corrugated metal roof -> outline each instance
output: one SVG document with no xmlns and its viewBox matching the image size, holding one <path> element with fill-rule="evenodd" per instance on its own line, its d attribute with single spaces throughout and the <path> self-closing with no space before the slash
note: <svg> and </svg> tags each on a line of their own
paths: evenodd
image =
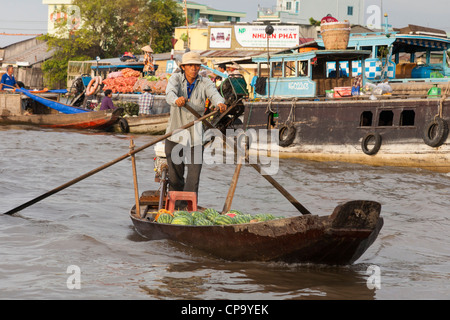
<svg viewBox="0 0 450 320">
<path fill-rule="evenodd" d="M 0 33 L 0 48 L 5 48 L 17 43 L 32 39 L 37 37 L 39 35 L 34 34 L 34 35 L 11 34 Z"/>
<path fill-rule="evenodd" d="M 199 52 L 202 57 L 209 58 L 216 58 L 220 57 L 227 58 L 240 58 L 258 55 L 263 53 L 266 52 L 264 49 L 262 50 L 214 50 L 210 50 Z"/>
<path fill-rule="evenodd" d="M 17 62 L 27 62 L 30 66 L 34 64 L 39 63 L 51 58 L 53 56 L 54 50 L 48 51 L 48 46 L 46 42 L 42 42 L 32 48 L 24 51 L 17 55 L 6 58 L 3 62 L 5 64 L 9 63 L 12 64 L 17 64 Z"/>
</svg>

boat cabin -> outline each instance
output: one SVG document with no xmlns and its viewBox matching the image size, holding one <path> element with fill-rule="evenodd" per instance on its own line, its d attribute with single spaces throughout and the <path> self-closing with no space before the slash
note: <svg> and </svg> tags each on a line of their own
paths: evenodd
<svg viewBox="0 0 450 320">
<path fill-rule="evenodd" d="M 325 96 L 327 92 L 333 90 L 339 95 L 339 88 L 347 88 L 351 87 L 357 76 L 361 76 L 361 85 L 365 83 L 365 78 L 360 69 L 347 66 L 353 66 L 360 61 L 364 64 L 366 58 L 371 55 L 371 51 L 359 50 L 312 50 L 305 52 L 297 52 L 295 53 L 291 51 L 277 54 L 270 55 L 269 59 L 270 63 L 269 68 L 267 65 L 268 57 L 263 55 L 251 58 L 258 66 L 257 83 L 255 87 L 255 98 L 269 98 L 273 97 L 282 98 L 313 98 L 319 96 Z"/>
<path fill-rule="evenodd" d="M 393 31 L 358 33 L 351 33 L 347 49 L 355 50 L 367 50 L 371 51 L 371 56 L 365 61 L 365 75 L 367 79 L 373 82 L 388 80 L 391 82 L 409 82 L 413 81 L 428 82 L 445 82 L 449 80 L 445 77 L 450 77 L 450 59 L 448 53 L 450 46 L 450 39 L 448 39 L 446 33 L 433 29 L 414 26 L 410 26 L 399 31 Z M 323 41 L 320 37 L 316 42 L 322 50 L 324 46 Z M 329 66 L 329 73 L 333 70 L 332 66 Z M 344 69 L 348 71 L 348 67 L 343 66 Z M 357 68 L 362 68 L 360 63 Z"/>
</svg>

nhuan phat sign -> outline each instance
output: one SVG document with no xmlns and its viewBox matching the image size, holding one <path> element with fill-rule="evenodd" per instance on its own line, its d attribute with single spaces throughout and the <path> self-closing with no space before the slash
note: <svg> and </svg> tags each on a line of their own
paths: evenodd
<svg viewBox="0 0 450 320">
<path fill-rule="evenodd" d="M 253 26 L 244 25 L 240 26 L 234 26 L 235 38 L 238 44 L 243 47 L 267 47 L 267 38 L 268 36 L 265 32 L 266 26 Z M 269 36 L 269 46 L 277 48 L 287 48 L 299 45 L 299 26 L 273 26 L 274 30 L 273 34 Z"/>
</svg>

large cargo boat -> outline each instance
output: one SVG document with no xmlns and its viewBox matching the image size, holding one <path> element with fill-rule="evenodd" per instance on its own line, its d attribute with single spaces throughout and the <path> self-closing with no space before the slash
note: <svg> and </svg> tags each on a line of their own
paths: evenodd
<svg viewBox="0 0 450 320">
<path fill-rule="evenodd" d="M 367 74 L 356 68 L 349 68 L 343 72 L 342 66 L 356 64 L 366 65 L 366 60 L 372 56 L 372 50 L 322 50 L 291 50 L 273 55 L 254 57 L 253 61 L 258 64 L 258 77 L 254 83 L 256 93 L 254 99 L 244 102 L 245 108 L 243 123 L 245 129 L 280 129 L 280 147 L 279 153 L 281 157 L 295 157 L 314 160 L 356 162 L 371 165 L 418 167 L 443 172 L 450 172 L 450 146 L 448 138 L 448 123 L 450 119 L 450 102 L 447 98 L 450 88 L 449 82 L 442 82 L 442 88 L 435 87 L 431 81 L 428 86 L 431 95 L 396 94 L 387 82 L 367 82 Z M 335 70 L 330 71 L 330 63 L 334 63 Z M 270 63 L 267 69 L 268 58 Z"/>
</svg>

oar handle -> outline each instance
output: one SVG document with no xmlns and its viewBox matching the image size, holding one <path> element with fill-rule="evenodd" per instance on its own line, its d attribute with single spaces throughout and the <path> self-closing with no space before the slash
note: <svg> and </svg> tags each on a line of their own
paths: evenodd
<svg viewBox="0 0 450 320">
<path fill-rule="evenodd" d="M 180 130 L 186 129 L 194 125 L 197 121 L 201 121 L 205 119 L 218 112 L 216 111 L 204 116 L 181 127 L 160 137 L 153 141 L 133 150 L 128 153 L 123 155 L 116 159 L 111 161 L 72 180 L 62 185 L 39 196 L 3 214 L 11 215 L 28 207 L 54 194 L 67 188 L 72 185 L 89 177 L 129 157 L 153 145 L 170 137 L 175 131 Z"/>
</svg>

